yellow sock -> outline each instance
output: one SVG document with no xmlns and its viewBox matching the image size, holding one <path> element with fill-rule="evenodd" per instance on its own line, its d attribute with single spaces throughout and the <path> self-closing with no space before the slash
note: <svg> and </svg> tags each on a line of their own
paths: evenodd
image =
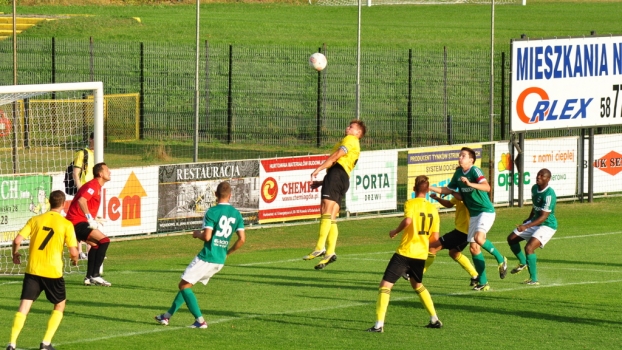
<svg viewBox="0 0 622 350">
<path fill-rule="evenodd" d="M 331 226 L 331 218 L 330 214 L 325 214 L 321 216 L 319 232 L 318 240 L 315 249 L 315 251 L 321 251 L 325 249 L 326 242 Z"/>
<path fill-rule="evenodd" d="M 338 237 L 338 230 L 336 221 L 331 221 L 330 229 L 328 234 L 327 245 L 327 249 L 326 256 L 329 256 L 335 253 L 337 239 Z"/>
<path fill-rule="evenodd" d="M 376 308 L 376 320 L 379 321 L 384 322 L 390 298 L 391 289 L 383 287 L 382 286 L 379 290 Z"/>
<path fill-rule="evenodd" d="M 459 254 L 457 258 L 453 259 L 466 271 L 473 279 L 479 275 L 469 259 L 461 253 L 457 253 Z"/>
<path fill-rule="evenodd" d="M 429 267 L 431 265 L 432 265 L 436 257 L 436 254 L 429 253 L 425 263 L 423 272 L 425 273 Z"/>
<path fill-rule="evenodd" d="M 417 293 L 425 309 L 426 309 L 430 316 L 435 316 L 436 314 L 433 302 L 430 294 L 428 290 L 422 284 L 422 286 L 417 289 L 416 290 L 416 294 Z"/>
<path fill-rule="evenodd" d="M 43 339 L 43 343 L 50 344 L 54 335 L 58 328 L 60 324 L 63 317 L 63 313 L 59 311 L 55 310 L 53 310 L 51 315 L 48 321 L 48 324 L 46 332 Z"/>
<path fill-rule="evenodd" d="M 18 337 L 24 325 L 26 319 L 26 315 L 22 313 L 18 312 L 15 315 L 11 332 L 10 342 L 8 343 L 15 344 L 16 344 L 17 340 Z"/>
</svg>

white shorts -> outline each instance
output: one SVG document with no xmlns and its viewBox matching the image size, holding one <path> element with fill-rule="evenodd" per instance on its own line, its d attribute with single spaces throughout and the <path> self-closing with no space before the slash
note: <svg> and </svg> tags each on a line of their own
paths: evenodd
<svg viewBox="0 0 622 350">
<path fill-rule="evenodd" d="M 183 280 L 195 285 L 198 281 L 206 285 L 211 277 L 217 273 L 223 268 L 224 264 L 218 264 L 206 262 L 202 260 L 197 257 L 195 257 L 191 263 L 187 267 L 181 277 Z"/>
<path fill-rule="evenodd" d="M 556 232 L 556 230 L 551 228 L 547 226 L 532 226 L 521 232 L 518 232 L 516 228 L 513 233 L 527 241 L 533 237 L 537 239 L 541 243 L 540 247 L 543 248 L 547 242 L 551 239 Z M 529 221 L 525 223 L 529 223 Z"/>
<path fill-rule="evenodd" d="M 495 221 L 496 213 L 489 213 L 483 212 L 476 216 L 470 218 L 469 231 L 467 237 L 467 242 L 475 242 L 474 237 L 477 232 L 483 232 L 485 237 L 487 233 L 491 228 Z"/>
</svg>

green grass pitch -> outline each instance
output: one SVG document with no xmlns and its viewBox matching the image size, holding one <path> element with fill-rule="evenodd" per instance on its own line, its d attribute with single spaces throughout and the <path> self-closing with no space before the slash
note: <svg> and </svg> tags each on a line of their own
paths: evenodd
<svg viewBox="0 0 622 350">
<path fill-rule="evenodd" d="M 622 198 L 612 198 L 591 204 L 565 203 L 558 205 L 559 231 L 544 249 L 537 251 L 541 285 L 534 287 L 520 284 L 528 275 L 527 271 L 499 280 L 494 258 L 486 253 L 491 290 L 487 292 L 472 292 L 468 286 L 469 277 L 443 250 L 424 278 L 444 327 L 440 330 L 424 328 L 429 318 L 408 283 L 400 279 L 393 290 L 383 334 L 365 333 L 365 329 L 373 325 L 378 284 L 388 261 L 399 241 L 388 239 L 388 230 L 399 224 L 400 217 L 340 221 L 339 260 L 320 272 L 313 269 L 315 262 L 300 260 L 313 247 L 317 232 L 317 224 L 247 230 L 247 246 L 230 257 L 224 269 L 205 286 L 200 284 L 193 287 L 209 327 L 205 330 L 186 328 L 194 319 L 185 306 L 172 318 L 169 327 L 156 324 L 152 317 L 167 310 L 176 292 L 180 275 L 202 244 L 187 235 L 112 242 L 105 265 L 105 278 L 113 283 L 112 288 L 81 286 L 83 275 L 67 275 L 68 299 L 65 316 L 53 342 L 58 349 L 303 349 L 448 349 L 468 347 L 486 349 L 611 349 L 617 347 L 622 329 L 619 300 L 622 283 L 621 252 L 622 234 L 617 217 Z M 528 214 L 528 207 L 498 209 L 496 222 L 489 237 L 509 260 L 509 266 L 514 268 L 516 261 L 505 241 L 507 233 Z M 7 342 L 21 287 L 21 276 L 0 277 L 1 341 Z M 34 305 L 18 342 L 18 348 L 37 349 L 52 307 L 43 296 Z M 441 214 L 443 233 L 453 228 L 453 213 Z"/>
</svg>

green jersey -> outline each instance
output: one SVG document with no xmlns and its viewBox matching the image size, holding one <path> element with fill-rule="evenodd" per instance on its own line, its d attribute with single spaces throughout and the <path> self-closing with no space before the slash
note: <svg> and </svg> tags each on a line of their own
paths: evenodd
<svg viewBox="0 0 622 350">
<path fill-rule="evenodd" d="M 473 165 L 469 170 L 465 172 L 461 168 L 457 168 L 450 182 L 447 187 L 452 190 L 461 194 L 463 201 L 469 212 L 470 217 L 474 217 L 484 212 L 491 213 L 495 212 L 494 208 L 488 196 L 487 192 L 475 189 L 472 187 L 468 186 L 459 179 L 464 176 L 472 183 L 476 183 L 478 184 L 486 180 L 481 169 Z"/>
<path fill-rule="evenodd" d="M 534 185 L 531 190 L 532 195 L 533 215 L 529 220 L 533 222 L 543 214 L 543 212 L 547 212 L 550 214 L 544 222 L 539 225 L 546 226 L 556 230 L 558 226 L 555 214 L 556 199 L 556 195 L 553 189 L 548 185 L 544 190 L 540 191 L 537 185 Z"/>
<path fill-rule="evenodd" d="M 200 259 L 207 262 L 219 264 L 224 264 L 225 261 L 229 243 L 234 232 L 240 231 L 244 230 L 244 223 L 240 212 L 228 203 L 221 203 L 208 209 L 205 214 L 204 218 L 203 229 L 210 228 L 213 230 L 211 240 L 204 243 L 204 246 L 197 256 Z"/>
</svg>

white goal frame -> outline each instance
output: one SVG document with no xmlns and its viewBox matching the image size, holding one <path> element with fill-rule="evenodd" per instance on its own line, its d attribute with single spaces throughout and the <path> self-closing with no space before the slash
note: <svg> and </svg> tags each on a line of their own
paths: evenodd
<svg viewBox="0 0 622 350">
<path fill-rule="evenodd" d="M 93 94 L 94 100 L 93 104 L 94 108 L 94 152 L 95 163 L 104 162 L 104 94 L 102 82 L 77 82 L 75 83 L 36 84 L 26 85 L 22 85 L 0 86 L 0 104 L 3 103 L 1 94 L 6 93 L 18 93 L 41 92 L 53 92 L 79 90 L 91 90 Z"/>
</svg>

